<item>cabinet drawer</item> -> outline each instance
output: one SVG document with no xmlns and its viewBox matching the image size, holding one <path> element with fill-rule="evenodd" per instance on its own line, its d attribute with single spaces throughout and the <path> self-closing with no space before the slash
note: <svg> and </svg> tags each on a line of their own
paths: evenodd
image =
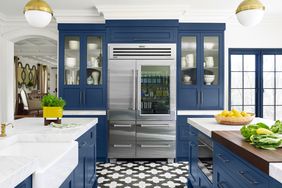
<svg viewBox="0 0 282 188">
<path fill-rule="evenodd" d="M 135 128 L 136 128 L 134 124 L 131 124 L 119 122 L 120 123 L 112 123 L 110 124 L 109 137 L 112 142 L 123 140 L 129 140 L 134 141 L 135 139 Z"/>
<path fill-rule="evenodd" d="M 136 158 L 175 158 L 175 142 L 171 141 L 163 142 L 146 141 L 142 142 L 137 142 L 136 147 Z"/>
<path fill-rule="evenodd" d="M 110 142 L 109 145 L 109 158 L 134 158 L 135 156 L 135 141 L 116 141 L 114 142 Z"/>
<path fill-rule="evenodd" d="M 251 187 L 262 188 L 268 187 L 268 182 L 267 178 L 251 165 L 244 162 L 239 158 L 234 155 L 230 152 L 215 144 L 214 154 L 215 156 L 214 157 L 215 165 L 217 165 L 223 169 L 233 174 L 232 175 L 232 176 L 247 187 Z"/>
<path fill-rule="evenodd" d="M 219 188 L 236 188 L 238 187 L 238 183 L 234 180 L 233 179 L 230 175 L 223 171 L 221 168 L 217 167 L 217 168 L 214 173 L 215 173 L 214 176 L 215 178 L 214 187 Z"/>
<path fill-rule="evenodd" d="M 175 140 L 175 125 L 171 124 L 157 124 L 159 125 L 153 124 L 143 124 L 141 125 L 137 125 L 136 131 L 137 137 L 137 141 L 143 141 L 148 140 L 153 141 L 151 140 L 158 141 L 171 141 Z"/>
</svg>

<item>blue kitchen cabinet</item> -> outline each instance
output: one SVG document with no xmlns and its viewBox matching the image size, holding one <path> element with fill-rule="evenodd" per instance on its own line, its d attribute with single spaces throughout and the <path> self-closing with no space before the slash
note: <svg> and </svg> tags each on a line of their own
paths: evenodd
<svg viewBox="0 0 282 188">
<path fill-rule="evenodd" d="M 107 162 L 108 158 L 108 122 L 107 117 L 106 115 L 90 116 L 84 116 L 67 115 L 63 116 L 66 117 L 85 118 L 98 118 L 98 122 L 96 126 L 96 133 L 97 131 L 96 138 L 96 158 L 97 162 Z"/>
<path fill-rule="evenodd" d="M 107 63 L 106 33 L 105 24 L 59 24 L 59 96 L 63 98 L 66 102 L 65 109 L 72 110 L 94 110 L 98 109 L 100 110 L 107 109 Z"/>
<path fill-rule="evenodd" d="M 224 36 L 225 24 L 180 24 L 179 28 L 177 52 L 178 61 L 177 66 L 177 110 L 212 110 L 223 109 L 224 101 Z"/>
<path fill-rule="evenodd" d="M 176 161 L 189 161 L 189 152 L 188 145 L 190 140 L 194 138 L 194 132 L 191 132 L 190 129 L 191 126 L 187 123 L 187 118 L 209 118 L 213 116 L 209 115 L 189 115 L 191 116 L 183 115 L 178 115 L 177 117 L 176 140 Z"/>
<path fill-rule="evenodd" d="M 22 182 L 15 187 L 16 188 L 32 188 L 32 175 L 27 178 Z"/>
<path fill-rule="evenodd" d="M 278 182 L 265 173 L 261 171 L 252 165 L 248 162 L 237 155 L 236 155 L 231 151 L 217 142 L 214 142 L 214 151 L 213 160 L 214 158 L 213 167 L 214 171 L 213 175 L 214 183 L 213 182 L 214 187 L 221 187 L 225 188 L 229 187 L 256 188 L 277 188 L 282 187 L 282 184 Z"/>
<path fill-rule="evenodd" d="M 79 138 L 77 140 L 79 144 L 79 161 L 77 166 L 73 173 L 74 183 L 74 187 L 77 188 L 92 188 L 95 184 L 96 186 L 96 126 L 95 126 Z"/>
<path fill-rule="evenodd" d="M 178 20 L 106 20 L 106 24 L 108 28 L 107 35 L 109 43 L 176 43 L 177 39 Z"/>
<path fill-rule="evenodd" d="M 205 168 L 202 169 L 202 165 L 201 167 L 202 162 L 200 162 L 203 152 L 203 147 L 202 138 L 204 138 L 210 140 L 210 139 L 203 134 L 192 126 L 190 126 L 189 133 L 189 142 L 188 146 L 189 152 L 189 170 L 188 183 L 188 187 L 192 187 L 197 188 L 199 187 L 204 188 L 210 188 L 214 185 L 212 185 L 212 181 L 208 179 Z"/>
</svg>

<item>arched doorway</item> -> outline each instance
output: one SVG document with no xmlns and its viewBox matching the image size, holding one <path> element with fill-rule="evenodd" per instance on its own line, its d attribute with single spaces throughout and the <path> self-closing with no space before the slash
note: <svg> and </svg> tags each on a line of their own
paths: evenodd
<svg viewBox="0 0 282 188">
<path fill-rule="evenodd" d="M 20 29 L 18 28 L 11 31 L 11 30 L 7 32 L 2 34 L 0 41 L 2 49 L 0 53 L 1 70 L 0 71 L 0 80 L 2 80 L 0 84 L 0 88 L 2 89 L 0 96 L 0 118 L 1 122 L 10 122 L 14 119 L 16 99 L 15 94 L 15 76 L 14 55 L 14 51 L 15 43 L 23 40 L 38 37 L 40 37 L 57 41 L 58 37 L 56 30 L 52 29 L 41 29 L 31 28 L 27 27 L 27 28 Z"/>
</svg>

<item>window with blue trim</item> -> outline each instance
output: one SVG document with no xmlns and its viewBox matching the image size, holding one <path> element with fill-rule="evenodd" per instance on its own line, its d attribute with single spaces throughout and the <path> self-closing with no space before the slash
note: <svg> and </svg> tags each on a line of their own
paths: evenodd
<svg viewBox="0 0 282 188">
<path fill-rule="evenodd" d="M 282 120 L 282 49 L 232 49 L 228 51 L 230 56 L 229 69 L 229 87 L 230 97 L 229 104 L 230 108 L 235 108 L 239 110 L 256 113 L 256 116 L 274 120 L 278 119 Z"/>
</svg>

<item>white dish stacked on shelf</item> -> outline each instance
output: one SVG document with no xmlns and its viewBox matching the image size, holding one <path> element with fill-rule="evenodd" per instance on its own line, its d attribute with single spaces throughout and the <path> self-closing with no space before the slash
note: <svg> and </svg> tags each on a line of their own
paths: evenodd
<svg viewBox="0 0 282 188">
<path fill-rule="evenodd" d="M 215 79 L 215 75 L 204 75 L 204 80 L 206 85 L 211 85 L 212 83 Z"/>
</svg>

